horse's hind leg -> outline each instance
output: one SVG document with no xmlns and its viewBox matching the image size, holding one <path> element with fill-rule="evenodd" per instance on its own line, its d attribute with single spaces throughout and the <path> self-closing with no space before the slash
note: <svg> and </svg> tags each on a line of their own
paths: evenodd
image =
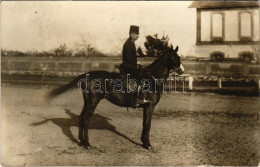
<svg viewBox="0 0 260 167">
<path fill-rule="evenodd" d="M 81 144 L 83 141 L 83 136 L 84 122 L 84 115 L 87 107 L 86 104 L 88 104 L 84 102 L 84 105 L 81 113 L 79 117 L 79 129 L 78 138 L 80 141 Z"/>
<path fill-rule="evenodd" d="M 88 149 L 90 148 L 88 133 L 89 124 L 92 116 L 93 116 L 94 112 L 96 107 L 99 102 L 99 100 L 95 100 L 89 99 L 84 104 L 83 110 L 80 116 L 80 126 L 82 127 L 79 127 L 79 139 L 82 145 Z"/>
<path fill-rule="evenodd" d="M 83 142 L 83 138 L 84 122 L 84 116 L 87 108 L 87 104 L 88 94 L 84 93 L 83 92 L 84 105 L 81 113 L 79 117 L 79 128 L 78 139 L 80 140 L 80 144 L 84 143 Z"/>
</svg>

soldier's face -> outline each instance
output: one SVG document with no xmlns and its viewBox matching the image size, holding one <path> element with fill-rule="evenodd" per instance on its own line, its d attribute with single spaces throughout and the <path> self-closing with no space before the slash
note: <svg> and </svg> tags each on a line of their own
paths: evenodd
<svg viewBox="0 0 260 167">
<path fill-rule="evenodd" d="M 131 33 L 131 37 L 133 41 L 135 41 L 139 38 L 139 34 L 133 33 Z"/>
</svg>

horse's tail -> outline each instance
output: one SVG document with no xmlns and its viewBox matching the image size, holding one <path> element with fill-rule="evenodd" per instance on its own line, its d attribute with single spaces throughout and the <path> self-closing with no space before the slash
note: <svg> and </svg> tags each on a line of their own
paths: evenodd
<svg viewBox="0 0 260 167">
<path fill-rule="evenodd" d="M 57 88 L 50 91 L 47 96 L 48 99 L 51 99 L 71 89 L 75 88 L 78 83 L 80 79 L 84 78 L 84 74 L 82 75 L 81 75 L 77 77 L 67 84 L 63 86 Z"/>
</svg>

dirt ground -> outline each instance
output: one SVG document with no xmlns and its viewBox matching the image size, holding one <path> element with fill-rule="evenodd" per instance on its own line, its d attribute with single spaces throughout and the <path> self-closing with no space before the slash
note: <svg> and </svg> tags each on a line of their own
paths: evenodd
<svg viewBox="0 0 260 167">
<path fill-rule="evenodd" d="M 54 87 L 13 85 L 3 84 L 1 92 L 1 165 L 6 166 L 60 166 L 64 165 L 69 166 L 79 165 L 84 166 L 165 166 L 212 165 L 255 166 L 259 163 L 260 147 L 259 114 L 260 97 L 245 97 L 225 96 L 209 93 L 180 93 L 164 94 L 160 102 L 155 109 L 153 117 L 150 137 L 154 150 L 146 150 L 141 147 L 142 113 L 140 109 L 130 109 L 128 113 L 126 109 L 116 106 L 104 100 L 98 105 L 91 123 L 89 132 L 92 149 L 88 150 L 78 146 L 77 134 L 78 130 L 78 116 L 82 109 L 83 104 L 82 95 L 76 90 L 60 96 L 50 103 L 45 102 L 44 95 Z"/>
</svg>

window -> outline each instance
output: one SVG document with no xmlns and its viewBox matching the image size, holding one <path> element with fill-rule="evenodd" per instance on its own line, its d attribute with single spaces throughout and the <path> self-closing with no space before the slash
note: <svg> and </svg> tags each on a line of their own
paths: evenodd
<svg viewBox="0 0 260 167">
<path fill-rule="evenodd" d="M 223 60 L 225 58 L 225 54 L 224 53 L 219 51 L 215 51 L 215 52 L 210 53 L 210 59 L 213 60 Z"/>
<path fill-rule="evenodd" d="M 223 41 L 224 39 L 224 13 L 213 13 L 211 16 L 211 41 Z"/>
<path fill-rule="evenodd" d="M 253 27 L 252 14 L 248 12 L 241 12 L 239 15 L 239 39 L 242 41 L 252 41 L 253 31 Z"/>
<path fill-rule="evenodd" d="M 239 58 L 242 60 L 249 62 L 253 60 L 254 60 L 254 53 L 253 53 L 249 51 L 243 51 L 245 52 L 240 52 L 239 54 Z"/>
</svg>

